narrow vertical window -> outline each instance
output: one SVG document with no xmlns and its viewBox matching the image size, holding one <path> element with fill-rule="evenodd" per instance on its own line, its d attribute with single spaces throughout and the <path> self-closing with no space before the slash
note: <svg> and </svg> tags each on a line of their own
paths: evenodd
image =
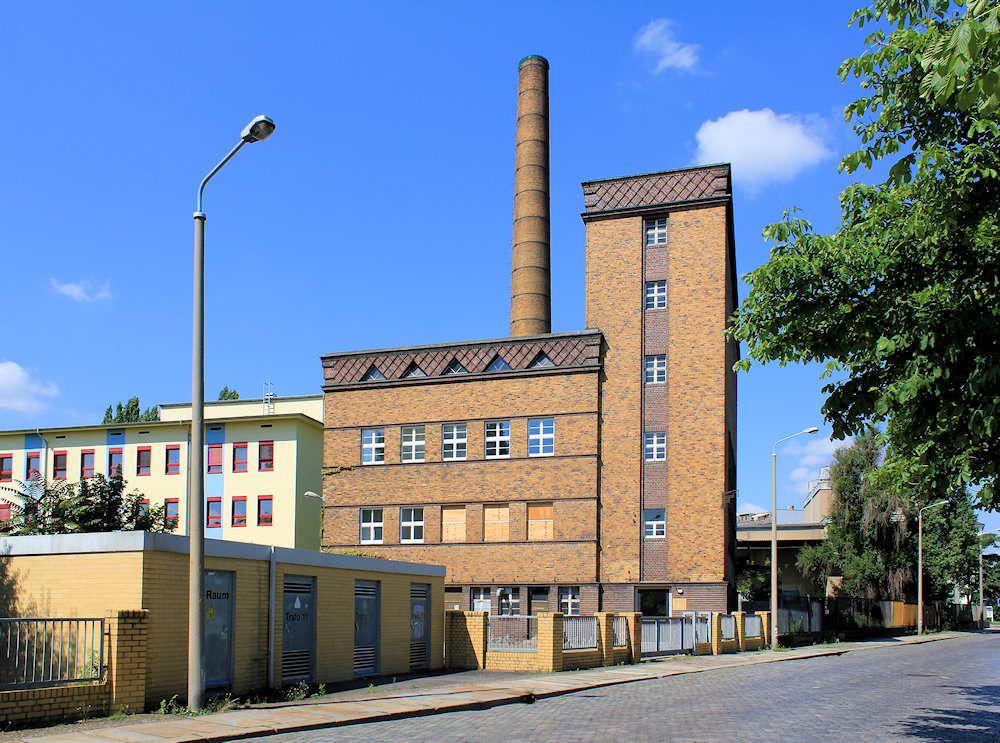
<svg viewBox="0 0 1000 743">
<path fill-rule="evenodd" d="M 208 447 L 207 472 L 213 474 L 221 474 L 223 471 L 223 444 L 210 444 Z"/>
<path fill-rule="evenodd" d="M 123 450 L 120 448 L 109 448 L 108 467 L 108 477 L 114 476 L 116 473 L 123 474 Z"/>
<path fill-rule="evenodd" d="M 67 479 L 67 451 L 53 451 L 53 479 Z"/>
<path fill-rule="evenodd" d="M 667 243 L 667 226 L 668 222 L 666 218 L 650 220 L 646 221 L 645 241 L 645 245 L 662 245 Z"/>
<path fill-rule="evenodd" d="M 274 441 L 259 441 L 258 471 L 274 471 Z"/>
<path fill-rule="evenodd" d="M 180 449 L 179 445 L 167 445 L 165 455 L 165 474 L 170 475 L 175 475 L 180 474 Z"/>
<path fill-rule="evenodd" d="M 666 381 L 666 355 L 652 355 L 645 357 L 644 366 L 644 380 L 646 384 L 663 383 Z"/>
<path fill-rule="evenodd" d="M 245 496 L 234 496 L 232 502 L 231 526 L 236 527 L 245 527 L 247 524 L 247 501 Z"/>
<path fill-rule="evenodd" d="M 425 461 L 425 426 L 409 426 L 407 427 L 402 427 L 401 436 L 402 441 L 401 456 L 401 461 L 406 462 L 421 462 Z"/>
<path fill-rule="evenodd" d="M 665 537 L 665 509 L 643 509 L 644 532 L 643 535 L 645 539 L 659 539 Z"/>
<path fill-rule="evenodd" d="M 449 461 L 466 460 L 467 456 L 467 424 L 463 423 L 459 424 L 447 424 L 442 427 L 442 460 Z"/>
<path fill-rule="evenodd" d="M 258 517 L 257 522 L 258 526 L 271 526 L 273 523 L 273 498 L 269 495 L 258 496 Z"/>
<path fill-rule="evenodd" d="M 13 456 L 9 454 L 0 455 L 0 481 L 7 482 L 11 482 L 13 479 Z"/>
<path fill-rule="evenodd" d="M 570 587 L 560 587 L 559 592 L 559 611 L 566 616 L 578 616 L 580 613 L 580 590 L 578 586 L 572 586 Z"/>
<path fill-rule="evenodd" d="M 510 426 L 509 421 L 495 421 L 485 423 L 485 458 L 509 458 L 510 454 Z"/>
<path fill-rule="evenodd" d="M 247 442 L 238 442 L 233 444 L 233 472 L 247 472 L 248 452 L 248 446 Z"/>
<path fill-rule="evenodd" d="M 537 419 L 535 420 L 529 420 L 528 453 L 529 457 L 550 456 L 554 454 L 554 419 Z"/>
<path fill-rule="evenodd" d="M 381 464 L 385 462 L 385 442 L 384 429 L 380 428 L 374 429 L 364 429 L 362 432 L 362 442 L 361 461 L 362 465 Z"/>
<path fill-rule="evenodd" d="M 424 521 L 423 508 L 400 508 L 400 543 L 419 543 L 424 541 Z"/>
<path fill-rule="evenodd" d="M 222 503 L 221 498 L 208 498 L 206 502 L 206 527 L 222 527 Z"/>
<path fill-rule="evenodd" d="M 139 447 L 137 450 L 137 461 L 136 472 L 137 476 L 148 476 L 151 472 L 151 448 L 147 446 L 148 447 Z"/>
<path fill-rule="evenodd" d="M 40 465 L 40 452 L 30 452 L 26 454 L 25 472 L 26 472 L 26 480 L 36 480 L 41 478 Z"/>
<path fill-rule="evenodd" d="M 645 285 L 645 309 L 661 309 L 666 307 L 666 280 L 647 282 Z"/>
<path fill-rule="evenodd" d="M 644 435 L 644 459 L 647 461 L 662 461 L 666 459 L 666 436 L 665 432 L 651 432 Z"/>
<path fill-rule="evenodd" d="M 471 607 L 472 611 L 482 611 L 489 612 L 491 607 L 491 589 L 482 587 L 474 587 L 470 589 Z"/>
<path fill-rule="evenodd" d="M 383 509 L 361 509 L 360 518 L 360 543 L 365 544 L 383 544 Z"/>
<path fill-rule="evenodd" d="M 179 499 L 175 498 L 165 500 L 165 524 L 168 529 L 175 530 L 179 524 Z"/>
<path fill-rule="evenodd" d="M 93 478 L 95 474 L 95 451 L 92 449 L 81 451 L 81 471 L 80 475 L 81 479 Z"/>
</svg>

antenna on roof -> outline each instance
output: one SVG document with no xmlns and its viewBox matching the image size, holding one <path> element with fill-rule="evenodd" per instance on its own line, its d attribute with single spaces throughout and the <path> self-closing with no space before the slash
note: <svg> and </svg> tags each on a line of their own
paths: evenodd
<svg viewBox="0 0 1000 743">
<path fill-rule="evenodd" d="M 275 395 L 273 382 L 263 382 L 263 415 L 272 415 L 275 411 L 275 405 L 274 401 Z"/>
</svg>

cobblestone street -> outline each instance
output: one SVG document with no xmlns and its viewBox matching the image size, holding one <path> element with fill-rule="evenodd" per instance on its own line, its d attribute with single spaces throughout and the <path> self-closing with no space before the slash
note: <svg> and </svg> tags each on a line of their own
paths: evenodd
<svg viewBox="0 0 1000 743">
<path fill-rule="evenodd" d="M 308 732 L 261 737 L 253 740 L 292 743 L 402 741 L 848 741 L 1000 741 L 1000 633 L 971 634 L 945 642 L 854 652 L 846 655 L 721 670 L 607 687 L 524 704 Z"/>
</svg>

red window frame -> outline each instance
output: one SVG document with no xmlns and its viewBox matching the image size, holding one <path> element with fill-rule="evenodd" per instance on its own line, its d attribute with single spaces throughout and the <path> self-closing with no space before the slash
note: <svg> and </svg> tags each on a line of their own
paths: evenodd
<svg viewBox="0 0 1000 743">
<path fill-rule="evenodd" d="M 109 449 L 108 456 L 108 476 L 110 477 L 115 474 L 115 469 L 119 470 L 123 473 L 123 449 L 119 447 L 114 447 Z M 120 462 L 117 466 L 113 466 L 113 457 L 117 454 Z"/>
<path fill-rule="evenodd" d="M 248 458 L 248 442 L 235 442 L 233 445 L 233 455 L 232 472 L 247 472 Z"/>
<path fill-rule="evenodd" d="M 208 454 L 206 458 L 206 472 L 212 474 L 221 474 L 223 471 L 223 444 L 210 444 L 208 447 Z M 213 458 L 218 460 L 213 462 Z"/>
<path fill-rule="evenodd" d="M 11 505 L 7 503 L 0 503 L 0 524 L 1 524 L 10 520 L 13 518 L 12 509 Z"/>
<path fill-rule="evenodd" d="M 136 476 L 149 476 L 151 473 L 151 447 L 149 446 L 137 447 L 136 472 Z M 144 465 L 142 464 L 143 454 L 145 452 L 148 456 L 148 462 Z"/>
<path fill-rule="evenodd" d="M 53 480 L 63 480 L 67 479 L 67 472 L 68 456 L 66 450 L 53 450 Z M 61 459 L 61 466 L 60 463 L 60 457 Z"/>
<path fill-rule="evenodd" d="M 273 526 L 273 496 L 269 495 L 258 496 L 257 521 L 258 526 Z M 261 510 L 261 505 L 265 502 L 269 504 L 270 513 L 263 514 Z"/>
<path fill-rule="evenodd" d="M 11 482 L 13 479 L 13 454 L 2 454 L 0 457 L 0 481 L 5 482 Z"/>
<path fill-rule="evenodd" d="M 40 452 L 27 452 L 25 456 L 25 464 L 26 480 L 37 480 L 41 478 L 40 466 Z M 31 460 L 35 459 L 35 467 L 31 468 Z"/>
<path fill-rule="evenodd" d="M 234 527 L 243 527 L 247 526 L 247 500 L 245 496 L 234 496 L 232 500 L 231 525 Z M 242 504 L 242 515 L 237 515 L 237 504 Z"/>
<path fill-rule="evenodd" d="M 147 498 L 139 501 L 140 507 L 140 513 L 148 513 L 150 509 L 150 500 Z"/>
<path fill-rule="evenodd" d="M 180 474 L 180 445 L 167 445 L 165 452 L 165 475 L 176 475 Z M 177 461 L 171 464 L 170 455 L 172 451 L 177 451 Z"/>
<path fill-rule="evenodd" d="M 169 498 L 165 500 L 165 510 L 164 512 L 165 526 L 172 530 L 178 528 L 179 524 L 179 498 Z M 177 515 L 173 516 L 169 515 L 171 504 L 177 506 Z"/>
<path fill-rule="evenodd" d="M 206 527 L 222 527 L 222 497 L 211 497 L 206 499 L 205 518 L 206 516 Z M 211 508 L 212 504 L 218 504 L 218 513 L 214 515 L 211 512 Z"/>
<path fill-rule="evenodd" d="M 93 478 L 95 474 L 95 449 L 86 449 L 81 451 L 81 479 Z M 87 456 L 90 455 L 90 466 L 86 467 Z"/>
<path fill-rule="evenodd" d="M 274 467 L 274 443 L 272 439 L 271 441 L 260 441 L 258 449 L 258 471 L 273 471 Z M 270 456 L 265 458 L 263 449 L 266 446 L 270 448 Z"/>
</svg>

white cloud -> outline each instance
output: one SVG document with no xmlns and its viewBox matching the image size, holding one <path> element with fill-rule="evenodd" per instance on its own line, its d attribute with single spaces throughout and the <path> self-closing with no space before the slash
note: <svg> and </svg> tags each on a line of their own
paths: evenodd
<svg viewBox="0 0 1000 743">
<path fill-rule="evenodd" d="M 788 443 L 781 449 L 780 453 L 797 457 L 796 465 L 789 474 L 785 490 L 803 496 L 807 495 L 809 482 L 819 478 L 820 467 L 826 466 L 831 462 L 833 453 L 841 447 L 849 444 L 851 440 L 809 439 L 799 438 Z"/>
<path fill-rule="evenodd" d="M 656 62 L 655 74 L 669 68 L 675 68 L 685 70 L 691 69 L 698 62 L 698 45 L 680 42 L 675 39 L 671 30 L 672 22 L 664 18 L 660 18 L 652 21 L 639 30 L 633 41 L 633 48 L 635 52 L 652 56 Z"/>
<path fill-rule="evenodd" d="M 59 283 L 56 278 L 50 279 L 52 287 L 58 292 L 79 302 L 96 302 L 102 300 L 110 300 L 112 296 L 110 289 L 110 280 L 100 283 L 85 279 L 78 282 Z"/>
<path fill-rule="evenodd" d="M 765 509 L 753 503 L 744 503 L 738 506 L 738 511 L 740 514 L 755 513 L 761 513 L 766 512 L 770 509 Z"/>
<path fill-rule="evenodd" d="M 32 379 L 28 371 L 16 363 L 11 361 L 0 362 L 0 408 L 30 414 L 42 410 L 46 405 L 42 398 L 53 397 L 59 393 L 57 386 L 50 382 L 42 382 Z"/>
<path fill-rule="evenodd" d="M 769 109 L 754 111 L 744 109 L 728 113 L 718 119 L 704 122 L 695 135 L 698 145 L 694 165 L 730 161 L 734 180 L 753 189 L 772 181 L 785 182 L 795 178 L 800 172 L 832 154 L 823 140 L 826 127 L 825 122 L 818 116 L 802 117 L 789 114 L 777 114 Z"/>
</svg>

